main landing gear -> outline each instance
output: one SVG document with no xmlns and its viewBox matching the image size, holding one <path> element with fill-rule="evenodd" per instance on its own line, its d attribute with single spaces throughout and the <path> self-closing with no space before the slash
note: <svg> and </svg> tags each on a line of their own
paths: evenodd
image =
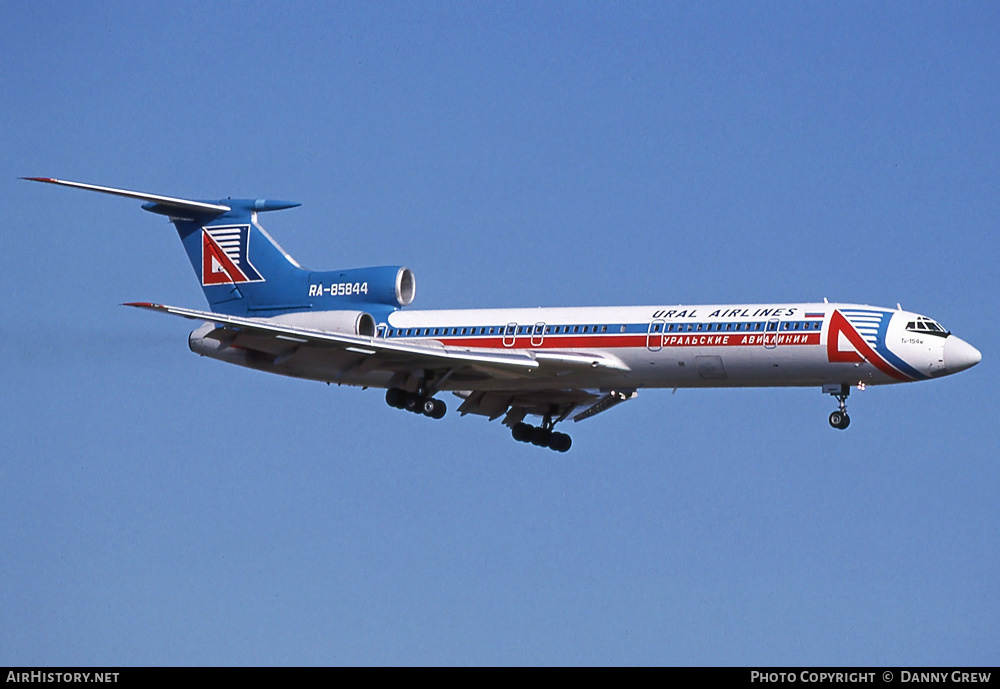
<svg viewBox="0 0 1000 689">
<path fill-rule="evenodd" d="M 403 409 L 435 419 L 440 419 L 446 414 L 447 407 L 444 401 L 427 396 L 408 392 L 398 388 L 389 388 L 386 393 L 386 401 L 389 406 L 399 409 Z"/>
<path fill-rule="evenodd" d="M 547 416 L 542 426 L 537 427 L 523 422 L 516 423 L 512 428 L 512 437 L 516 440 L 522 442 L 529 442 L 534 445 L 542 447 L 547 447 L 555 451 L 562 452 L 568 451 L 572 445 L 572 441 L 569 435 L 553 430 L 554 424 Z"/>
<path fill-rule="evenodd" d="M 847 429 L 850 423 L 850 418 L 846 410 L 846 401 L 849 395 L 850 390 L 850 386 L 843 384 L 839 386 L 834 386 L 836 390 L 830 390 L 824 389 L 836 398 L 839 403 L 839 410 L 831 413 L 829 417 L 829 423 L 834 428 L 842 430 Z"/>
</svg>

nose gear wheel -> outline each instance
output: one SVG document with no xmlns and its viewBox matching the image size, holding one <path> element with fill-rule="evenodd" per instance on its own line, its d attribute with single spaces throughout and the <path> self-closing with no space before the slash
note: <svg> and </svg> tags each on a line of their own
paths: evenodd
<svg viewBox="0 0 1000 689">
<path fill-rule="evenodd" d="M 829 417 L 829 422 L 832 427 L 841 430 L 847 429 L 850 423 L 850 418 L 846 410 L 846 401 L 850 392 L 850 386 L 845 384 L 841 384 L 839 391 L 830 393 L 839 401 L 839 410 L 831 413 Z"/>
</svg>

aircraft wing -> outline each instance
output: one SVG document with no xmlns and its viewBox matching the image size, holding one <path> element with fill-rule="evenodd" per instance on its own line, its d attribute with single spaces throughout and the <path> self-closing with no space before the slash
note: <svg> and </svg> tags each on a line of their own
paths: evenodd
<svg viewBox="0 0 1000 689">
<path fill-rule="evenodd" d="M 579 370 L 602 369 L 621 372 L 629 371 L 628 367 L 618 359 L 597 353 L 592 354 L 575 352 L 519 350 L 498 351 L 482 348 L 449 347 L 435 342 L 394 341 L 383 338 L 359 336 L 292 326 L 269 319 L 242 317 L 144 302 L 137 302 L 124 305 L 221 325 L 235 337 L 245 336 L 252 341 L 241 346 L 253 349 L 254 342 L 265 351 L 274 349 L 274 345 L 323 348 L 354 355 L 361 360 L 357 363 L 369 370 L 403 372 L 421 369 L 519 377 L 534 377 L 564 374 Z"/>
</svg>

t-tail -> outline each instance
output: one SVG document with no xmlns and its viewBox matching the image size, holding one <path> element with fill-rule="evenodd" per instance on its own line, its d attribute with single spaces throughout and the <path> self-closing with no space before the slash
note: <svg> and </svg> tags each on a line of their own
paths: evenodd
<svg viewBox="0 0 1000 689">
<path fill-rule="evenodd" d="M 356 309 L 360 307 L 370 310 L 392 310 L 410 303 L 414 297 L 415 283 L 412 272 L 400 266 L 390 266 L 318 272 L 306 270 L 276 243 L 258 222 L 259 213 L 298 207 L 296 202 L 260 199 L 190 200 L 49 178 L 28 177 L 23 179 L 54 184 L 141 200 L 143 209 L 167 217 L 174 224 L 212 311 L 229 315 L 266 317 L 294 313 Z"/>
</svg>

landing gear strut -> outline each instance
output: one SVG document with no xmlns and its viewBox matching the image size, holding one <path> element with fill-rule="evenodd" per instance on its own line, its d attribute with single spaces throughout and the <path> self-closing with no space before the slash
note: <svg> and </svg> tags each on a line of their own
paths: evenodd
<svg viewBox="0 0 1000 689">
<path fill-rule="evenodd" d="M 542 447 L 547 447 L 555 451 L 562 452 L 568 451 L 572 445 L 572 441 L 569 435 L 553 430 L 555 424 L 547 414 L 542 425 L 537 427 L 523 422 L 516 423 L 512 428 L 512 437 L 519 442 L 529 442 L 534 445 Z"/>
<path fill-rule="evenodd" d="M 429 418 L 440 419 L 446 414 L 447 407 L 444 401 L 427 396 L 408 392 L 398 388 L 389 388 L 386 393 L 386 401 L 389 406 L 400 409 L 404 409 L 416 413 L 421 413 Z"/>
<path fill-rule="evenodd" d="M 837 391 L 830 393 L 839 401 L 839 410 L 831 413 L 829 417 L 829 422 L 832 427 L 842 430 L 846 429 L 850 423 L 850 418 L 846 410 L 846 401 L 849 395 L 850 389 L 850 385 L 842 384 Z"/>
</svg>

